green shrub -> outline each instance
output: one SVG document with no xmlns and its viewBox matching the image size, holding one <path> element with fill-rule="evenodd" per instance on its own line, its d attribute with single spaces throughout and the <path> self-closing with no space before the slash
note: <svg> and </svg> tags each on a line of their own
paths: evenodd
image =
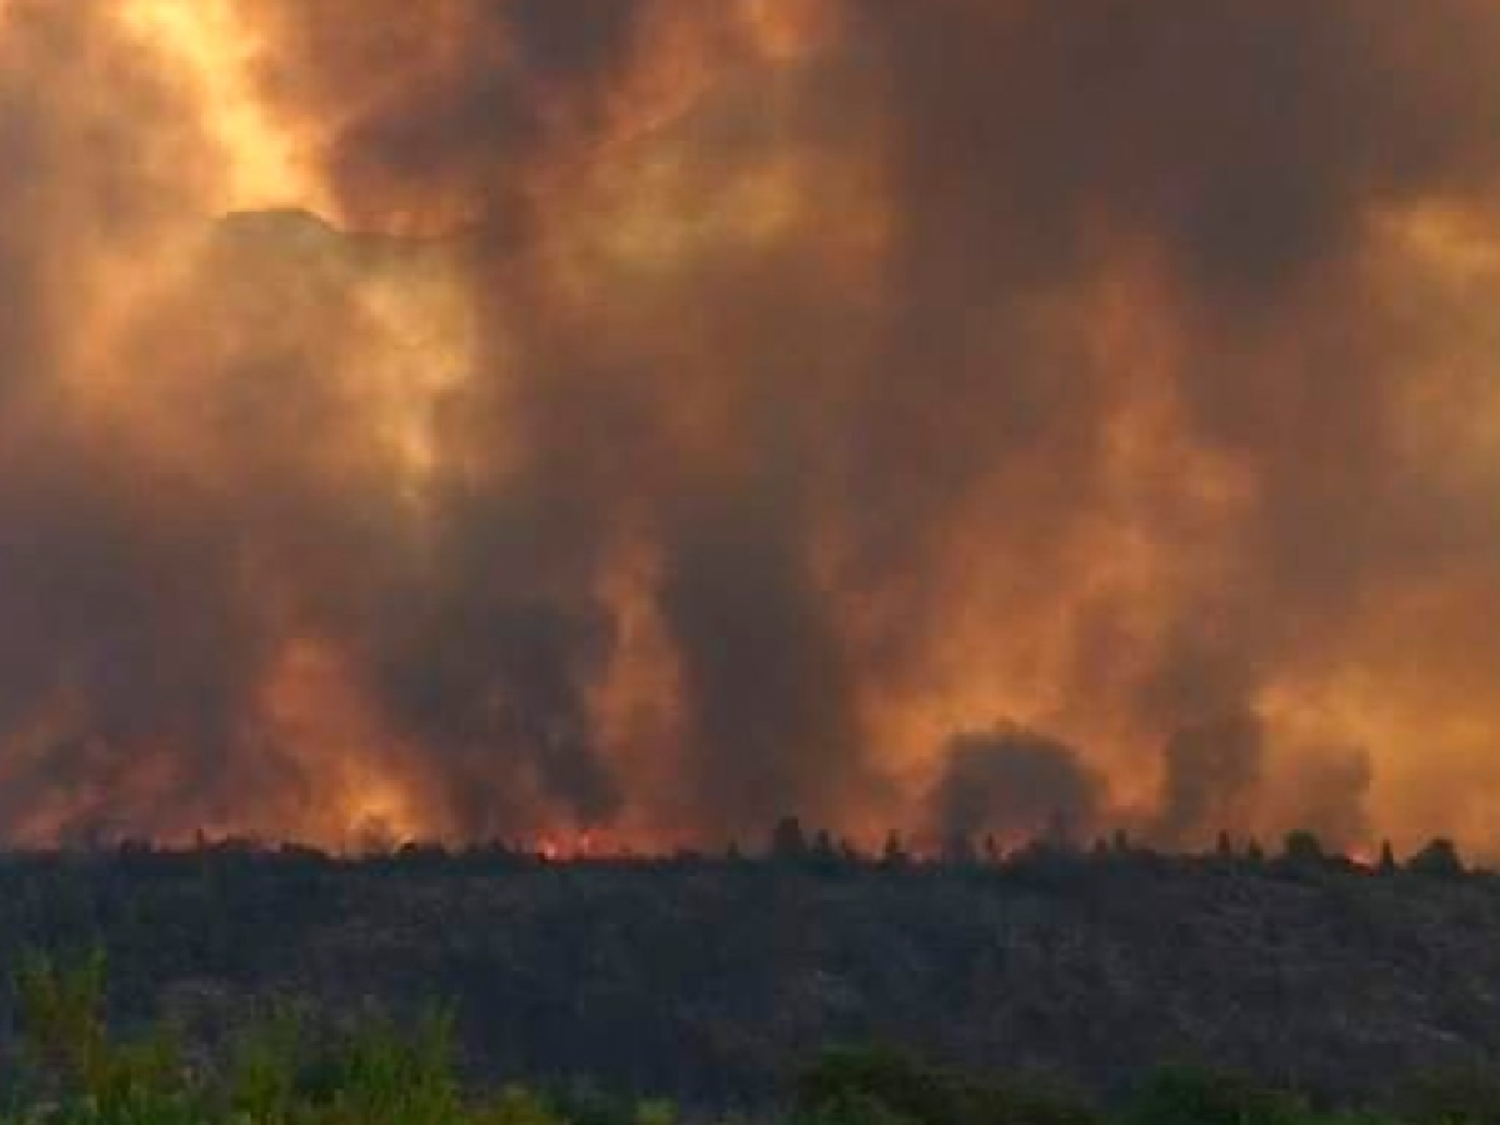
<svg viewBox="0 0 1500 1125">
<path fill-rule="evenodd" d="M 25 958 L 15 979 L 23 1031 L 23 1048 L 30 1064 L 81 1090 L 92 1090 L 98 1085 L 108 1058 L 108 1038 L 102 1013 L 103 984 L 105 963 L 103 954 L 99 950 L 70 969 L 59 968 L 45 955 L 33 954 Z"/>
<path fill-rule="evenodd" d="M 463 1119 L 463 1104 L 452 1062 L 452 1022 L 446 1015 L 424 1017 L 411 1038 L 403 1038 L 391 1023 L 383 1019 L 368 1020 L 350 1037 L 334 1067 L 335 1081 L 328 1107 L 329 1121 L 353 1125 L 446 1125 Z"/>
<path fill-rule="evenodd" d="M 847 1091 L 838 1094 L 813 1107 L 804 1107 L 798 1110 L 794 1119 L 794 1125 L 924 1125 L 919 1120 L 896 1111 L 874 1096 L 856 1091 Z"/>
<path fill-rule="evenodd" d="M 1076 1095 L 1049 1082 L 1017 1076 L 1002 1080 L 969 1081 L 962 1087 L 960 1101 L 964 1121 L 979 1125 L 1099 1125 L 1098 1113 Z"/>
<path fill-rule="evenodd" d="M 829 1051 L 798 1078 L 795 1102 L 804 1119 L 831 1122 L 855 1121 L 851 1114 L 856 1111 L 888 1113 L 892 1122 L 909 1122 L 919 1125 L 956 1125 L 959 1109 L 951 1083 L 941 1074 L 907 1055 L 883 1049 L 845 1049 Z"/>
<path fill-rule="evenodd" d="M 68 967 L 41 956 L 26 959 L 16 979 L 27 1071 L 11 1102 L 17 1108 L 1 1125 L 678 1125 L 677 1110 L 668 1102 L 634 1102 L 583 1084 L 549 1099 L 519 1086 L 482 1101 L 465 1099 L 455 1072 L 452 1017 L 434 1014 L 405 1029 L 385 1019 L 367 1019 L 341 1035 L 315 1034 L 293 1008 L 273 1011 L 237 1036 L 221 1070 L 195 1076 L 167 1029 L 127 1040 L 111 1036 L 104 1010 L 105 959 L 97 954 Z M 892 1050 L 846 1049 L 824 1054 L 798 1077 L 789 1125 L 1101 1125 L 1091 1106 L 1065 1091 L 1031 1079 L 983 1077 L 937 1066 Z M 1116 1121 L 1118 1125 L 1500 1125 L 1500 1079 L 1479 1069 L 1431 1073 L 1407 1084 L 1398 1097 L 1399 1119 L 1361 1112 L 1317 1113 L 1299 1098 L 1234 1073 L 1180 1066 L 1158 1070 L 1143 1083 Z"/>
<path fill-rule="evenodd" d="M 293 1010 L 278 1011 L 240 1034 L 218 1083 L 198 1082 L 189 1075 L 173 1038 L 162 1031 L 128 1043 L 111 1038 L 103 1012 L 104 961 L 97 955 L 65 969 L 42 957 L 27 959 L 17 977 L 26 1058 L 38 1075 L 39 1098 L 6 1125 L 575 1125 L 539 1097 L 519 1088 L 508 1089 L 487 1106 L 466 1105 L 453 1067 L 452 1020 L 446 1015 L 427 1016 L 407 1035 L 385 1019 L 367 1020 L 331 1043 L 313 1040 Z M 649 1103 L 630 1113 L 627 1125 L 672 1125 L 676 1117 L 667 1103 Z"/>
<path fill-rule="evenodd" d="M 94 1122 L 100 1125 L 186 1125 L 201 1119 L 177 1043 L 164 1026 L 134 1042 L 115 1043 L 109 1035 L 103 1008 L 105 959 L 97 952 L 70 968 L 61 968 L 44 956 L 30 956 L 23 963 L 16 980 L 26 1058 L 42 1075 L 44 1087 L 51 1089 L 58 1107 L 48 1118 L 57 1122 Z"/>
<path fill-rule="evenodd" d="M 548 1102 L 535 1093 L 520 1087 L 508 1087 L 494 1103 L 473 1115 L 473 1125 L 567 1125 Z"/>
<path fill-rule="evenodd" d="M 1160 1069 L 1151 1075 L 1134 1096 L 1124 1113 L 1122 1125 L 1304 1125 L 1311 1120 L 1308 1110 L 1299 1100 L 1232 1072 L 1185 1066 L 1172 1066 Z"/>
<path fill-rule="evenodd" d="M 1500 1125 L 1500 1079 L 1476 1068 L 1459 1067 L 1439 1070 L 1416 1075 L 1403 1084 L 1397 1098 L 1399 1115 L 1412 1125 Z"/>
<path fill-rule="evenodd" d="M 305 1048 L 302 1020 L 294 1010 L 285 1008 L 269 1014 L 242 1031 L 236 1040 L 227 1076 L 227 1102 L 233 1113 L 244 1120 L 261 1125 L 295 1120 L 300 1093 L 298 1080 Z"/>
<path fill-rule="evenodd" d="M 1037 1082 L 1018 1079 L 1003 1081 L 983 1080 L 922 1063 L 900 1053 L 879 1049 L 835 1051 L 826 1055 L 800 1078 L 796 1094 L 801 1120 L 844 1123 L 868 1120 L 919 1125 L 1095 1125 L 1097 1117 L 1089 1107 L 1068 1093 Z"/>
</svg>

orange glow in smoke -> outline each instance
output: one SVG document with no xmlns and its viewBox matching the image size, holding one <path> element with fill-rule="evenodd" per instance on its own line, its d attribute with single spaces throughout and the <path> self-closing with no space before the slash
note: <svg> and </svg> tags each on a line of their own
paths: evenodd
<svg viewBox="0 0 1500 1125">
<path fill-rule="evenodd" d="M 1014 36 L 1056 31 L 981 74 L 902 39 L 899 6 L 865 16 L 841 0 L 639 0 L 628 33 L 510 23 L 478 0 L 372 8 L 347 0 L 131 0 L 79 6 L 81 59 L 46 30 L 70 0 L 29 0 L 27 34 L 0 39 L 0 109 L 30 104 L 50 142 L 31 153 L 36 189 L 1 198 L 0 286 L 31 299 L 0 330 L 24 385 L 0 417 L 0 468 L 35 473 L 19 503 L 0 485 L 22 569 L 34 537 L 70 560 L 37 568 L 57 664 L 28 684 L 0 748 L 4 831 L 31 843 L 88 829 L 274 834 L 348 848 L 473 832 L 454 795 L 495 773 L 549 860 L 718 842 L 725 810 L 694 807 L 696 667 L 670 603 L 701 506 L 746 538 L 755 573 L 708 575 L 704 600 L 751 639 L 827 640 L 826 678 L 872 776 L 817 778 L 815 811 L 870 846 L 891 826 L 922 826 L 951 735 L 1020 724 L 1076 746 L 1109 795 L 1100 817 L 1151 826 L 1167 780 L 1162 746 L 1201 710 L 1251 711 L 1267 733 L 1235 833 L 1271 838 L 1299 817 L 1324 818 L 1371 860 L 1365 836 L 1447 830 L 1494 849 L 1500 736 L 1496 489 L 1500 474 L 1500 155 L 1418 164 L 1458 136 L 1446 80 L 1410 99 L 1425 136 L 1386 167 L 1366 143 L 1344 152 L 1269 163 L 1299 186 L 1226 233 L 1192 227 L 1257 204 L 1255 147 L 1163 141 L 1160 84 L 1109 71 L 1142 105 L 1097 103 L 1068 78 L 1030 73 L 1103 47 L 1015 4 L 951 3 L 933 11 L 1005 56 Z M 207 768 L 172 702 L 157 723 L 89 698 L 114 686 L 186 696 L 116 668 L 159 652 L 135 605 L 212 618 L 203 651 L 239 677 Z M 491 635 L 541 608 L 592 639 L 536 693 L 562 714 L 496 720 L 547 651 L 516 656 Z M 621 794 L 598 817 L 573 803 L 545 731 L 575 723 Z M 381 694 L 416 676 L 406 661 L 474 686 L 465 711 L 436 689 L 405 710 Z M 1381 15 L 1359 39 L 1416 87 Z M 187 802 L 195 765 L 235 798 Z M 1312 799 L 1319 778 L 1357 812 L 1342 819 Z M 99 626 L 52 627 L 90 594 Z M 787 785 L 816 748 L 782 747 Z M 1224 79 L 1225 121 L 1254 120 Z M 709 642 L 701 662 L 735 666 Z M 1105 107 L 1109 136 L 1086 135 Z"/>
<path fill-rule="evenodd" d="M 194 88 L 194 103 L 200 108 L 209 133 L 220 146 L 227 175 L 226 196 L 218 202 L 221 211 L 297 206 L 334 216 L 333 202 L 321 187 L 299 143 L 266 108 L 255 87 L 255 68 L 262 45 L 252 22 L 244 19 L 246 8 L 235 0 L 123 0 L 121 18 L 131 31 L 173 65 L 181 80 Z"/>
</svg>

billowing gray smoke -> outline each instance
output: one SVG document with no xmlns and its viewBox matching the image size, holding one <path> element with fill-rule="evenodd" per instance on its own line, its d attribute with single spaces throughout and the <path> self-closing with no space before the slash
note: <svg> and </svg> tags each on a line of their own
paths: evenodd
<svg viewBox="0 0 1500 1125">
<path fill-rule="evenodd" d="M 931 818 L 944 839 L 993 834 L 1011 843 L 1033 839 L 1064 825 L 1070 833 L 1098 829 L 1106 809 L 1101 784 L 1073 748 L 1050 738 L 1020 729 L 1000 730 L 993 733 L 955 735 L 946 751 L 946 768 L 930 798 Z"/>
<path fill-rule="evenodd" d="M 8 0 L 0 20 L 0 838 L 38 840 L 96 832 L 257 831 L 339 841 L 367 827 L 464 837 L 602 831 L 647 844 L 758 833 L 783 810 L 865 835 L 934 817 L 947 828 L 1023 829 L 1059 809 L 1081 824 L 1116 818 L 1178 844 L 1314 820 L 1332 835 L 1489 832 L 1500 642 L 1484 625 L 1500 610 L 1495 300 L 1500 299 L 1500 9 L 1490 0 L 1283 0 L 1216 6 L 1185 0 L 783 0 L 266 0 Z M 979 735 L 1001 714 L 1056 736 Z"/>
</svg>

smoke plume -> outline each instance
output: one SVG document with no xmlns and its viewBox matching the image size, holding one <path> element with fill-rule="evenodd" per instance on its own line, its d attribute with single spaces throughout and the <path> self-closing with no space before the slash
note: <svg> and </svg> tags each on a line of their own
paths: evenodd
<svg viewBox="0 0 1500 1125">
<path fill-rule="evenodd" d="M 369 832 L 461 838 L 590 834 L 648 847 L 758 833 L 783 810 L 865 837 L 929 817 L 1006 826 L 1057 802 L 1191 844 L 1221 829 L 1271 835 L 1307 818 L 1343 840 L 1378 831 L 1408 843 L 1439 830 L 1495 850 L 1500 588 L 1500 9 L 1490 0 L 1269 0 L 1246 6 L 1171 0 L 326 0 L 0 0 L 0 840 L 29 843 L 133 833 L 249 832 L 339 844 Z M 999 715 L 1057 738 L 975 740 Z"/>
<path fill-rule="evenodd" d="M 1071 831 L 1098 829 L 1104 809 L 1100 783 L 1091 775 L 1076 750 L 1052 739 L 1018 729 L 1003 729 L 991 734 L 959 734 L 950 740 L 944 772 L 930 797 L 931 818 L 943 839 L 972 839 L 980 833 L 993 834 L 1012 842 L 1036 838 L 1063 824 Z"/>
</svg>

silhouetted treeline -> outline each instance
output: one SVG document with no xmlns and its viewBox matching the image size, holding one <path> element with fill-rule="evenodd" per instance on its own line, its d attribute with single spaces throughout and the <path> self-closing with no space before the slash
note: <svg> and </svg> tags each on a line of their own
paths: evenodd
<svg viewBox="0 0 1500 1125">
<path fill-rule="evenodd" d="M 1074 839 L 1060 821 L 1032 840 L 1005 845 L 993 835 L 952 835 L 939 841 L 911 841 L 892 830 L 877 850 L 823 828 L 807 829 L 795 815 L 779 820 L 759 847 L 733 842 L 722 850 L 682 849 L 660 853 L 619 848 L 561 851 L 552 846 L 497 840 L 458 846 L 419 840 L 333 851 L 296 843 L 271 843 L 247 838 L 199 839 L 190 846 L 159 845 L 149 840 L 129 839 L 114 844 L 0 853 L 0 866 L 13 870 L 64 865 L 103 865 L 136 875 L 181 875 L 211 869 L 251 869 L 291 872 L 425 873 L 463 875 L 512 873 L 570 868 L 613 870 L 763 869 L 833 874 L 861 872 L 926 873 L 991 871 L 1021 874 L 1049 871 L 1137 868 L 1297 875 L 1320 871 L 1386 876 L 1403 873 L 1442 878 L 1491 874 L 1483 869 L 1469 870 L 1453 840 L 1437 838 L 1400 860 L 1389 842 L 1383 843 L 1378 860 L 1365 861 L 1326 847 L 1310 830 L 1293 831 L 1271 852 L 1251 837 L 1240 840 L 1221 832 L 1213 848 L 1202 852 L 1169 852 L 1138 843 L 1120 830 L 1086 845 Z"/>
</svg>

